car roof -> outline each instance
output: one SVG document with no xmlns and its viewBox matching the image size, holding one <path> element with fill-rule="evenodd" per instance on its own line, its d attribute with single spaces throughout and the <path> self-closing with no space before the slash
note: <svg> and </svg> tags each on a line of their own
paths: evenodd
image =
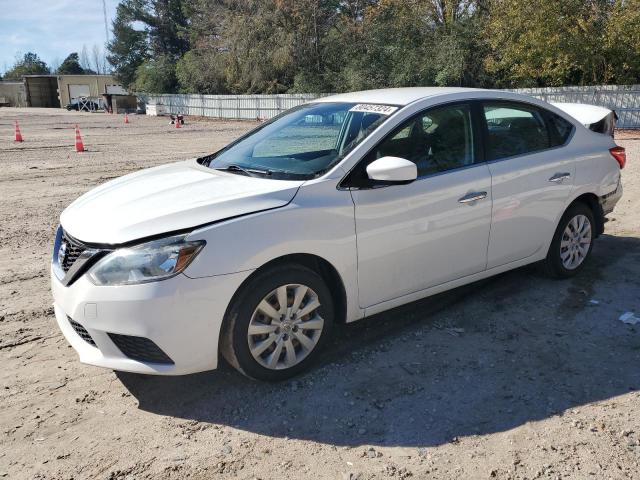
<svg viewBox="0 0 640 480">
<path fill-rule="evenodd" d="M 352 92 L 328 96 L 313 100 L 316 102 L 335 102 L 366 103 L 399 105 L 404 106 L 421 99 L 451 94 L 462 93 L 469 92 L 490 91 L 471 88 L 445 87 L 407 87 L 405 88 L 392 88 L 371 90 Z"/>
<path fill-rule="evenodd" d="M 368 103 L 394 105 L 404 107 L 420 100 L 440 98 L 450 96 L 456 100 L 478 99 L 500 101 L 511 101 L 522 102 L 535 105 L 554 112 L 575 125 L 585 126 L 564 109 L 540 99 L 525 94 L 504 90 L 450 87 L 403 87 L 361 91 L 345 93 L 323 97 L 313 100 L 312 103 L 326 102 Z"/>
</svg>

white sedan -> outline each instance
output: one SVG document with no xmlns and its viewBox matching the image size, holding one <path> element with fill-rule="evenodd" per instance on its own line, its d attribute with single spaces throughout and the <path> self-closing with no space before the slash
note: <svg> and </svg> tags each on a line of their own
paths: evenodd
<svg viewBox="0 0 640 480">
<path fill-rule="evenodd" d="M 285 112 L 217 152 L 204 157 L 144 170 L 109 182 L 81 196 L 62 213 L 54 247 L 51 277 L 57 323 L 83 362 L 112 369 L 151 374 L 183 374 L 216 368 L 220 355 L 241 372 L 253 378 L 275 381 L 304 370 L 320 353 L 335 323 L 352 321 L 533 262 L 542 262 L 552 277 L 570 277 L 582 269 L 606 220 L 622 193 L 620 179 L 626 153 L 609 136 L 591 131 L 561 110 L 543 101 L 514 93 L 458 88 L 403 88 L 349 93 L 323 98 Z"/>
</svg>

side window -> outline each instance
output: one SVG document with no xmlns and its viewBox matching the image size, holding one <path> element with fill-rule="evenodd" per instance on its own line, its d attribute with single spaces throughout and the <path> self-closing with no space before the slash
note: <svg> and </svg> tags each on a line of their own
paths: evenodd
<svg viewBox="0 0 640 480">
<path fill-rule="evenodd" d="M 494 160 L 512 156 L 525 154 L 545 149 L 550 147 L 550 136 L 542 114 L 537 108 L 523 105 L 492 103 L 485 103 L 483 108 L 488 130 L 487 141 L 487 160 Z"/>
<path fill-rule="evenodd" d="M 456 168 L 474 163 L 474 149 L 471 111 L 469 106 L 464 104 L 435 108 L 421 113 L 413 117 L 398 127 L 373 150 L 366 159 L 366 164 L 378 158 L 385 156 L 391 156 L 400 157 L 414 162 L 417 166 L 419 177 Z"/>
<path fill-rule="evenodd" d="M 550 146 L 553 147 L 563 145 L 569 138 L 574 128 L 572 124 L 555 113 L 549 111 L 545 111 L 550 137 Z"/>
</svg>

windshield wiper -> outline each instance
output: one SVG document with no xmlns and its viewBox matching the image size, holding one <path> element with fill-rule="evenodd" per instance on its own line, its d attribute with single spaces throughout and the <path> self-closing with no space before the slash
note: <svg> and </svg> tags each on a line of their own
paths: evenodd
<svg viewBox="0 0 640 480">
<path fill-rule="evenodd" d="M 239 165 L 233 164 L 223 167 L 214 167 L 215 170 L 234 172 L 242 173 L 248 176 L 256 176 L 256 174 L 267 176 L 271 175 L 273 173 L 269 170 L 263 170 L 251 168 L 246 168 Z"/>
</svg>

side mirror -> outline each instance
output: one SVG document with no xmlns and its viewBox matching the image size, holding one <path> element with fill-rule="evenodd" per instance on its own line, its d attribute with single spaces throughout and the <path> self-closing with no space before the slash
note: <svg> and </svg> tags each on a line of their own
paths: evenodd
<svg viewBox="0 0 640 480">
<path fill-rule="evenodd" d="M 366 167 L 367 176 L 371 180 L 385 184 L 403 184 L 413 182 L 417 177 L 417 167 L 415 163 L 405 159 L 397 157 L 386 156 L 374 161 Z"/>
</svg>

